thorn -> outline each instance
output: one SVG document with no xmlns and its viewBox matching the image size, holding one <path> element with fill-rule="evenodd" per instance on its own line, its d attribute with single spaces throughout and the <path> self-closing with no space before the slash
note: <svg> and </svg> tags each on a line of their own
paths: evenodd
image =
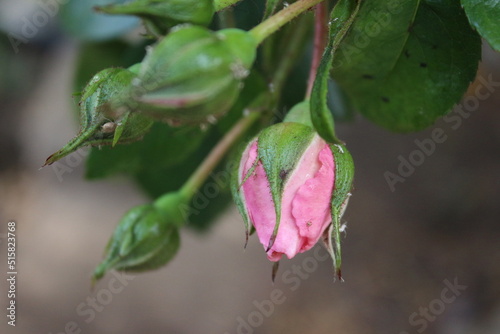
<svg viewBox="0 0 500 334">
<path fill-rule="evenodd" d="M 279 267 L 279 261 L 278 261 L 274 263 L 272 269 L 272 282 L 274 285 L 276 275 L 278 271 Z"/>
</svg>

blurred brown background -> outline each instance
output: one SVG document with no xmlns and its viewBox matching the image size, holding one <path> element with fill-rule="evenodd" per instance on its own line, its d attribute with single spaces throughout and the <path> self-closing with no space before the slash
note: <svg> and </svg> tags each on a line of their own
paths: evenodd
<svg viewBox="0 0 500 334">
<path fill-rule="evenodd" d="M 101 259 L 102 251 L 118 220 L 129 207 L 148 201 L 134 185 L 121 177 L 92 183 L 83 179 L 84 164 L 77 152 L 70 171 L 59 176 L 50 166 L 39 170 L 43 161 L 76 133 L 78 127 L 71 112 L 73 69 L 79 46 L 67 38 L 45 39 L 41 33 L 38 38 L 22 46 L 19 53 L 13 54 L 7 39 L 2 47 L 0 95 L 0 270 L 6 278 L 6 225 L 9 220 L 17 221 L 17 319 L 15 328 L 7 325 L 6 313 L 7 299 L 6 279 L 0 280 L 1 333 L 231 333 L 282 333 L 405 334 L 424 333 L 455 334 L 500 334 L 500 191 L 500 85 L 484 100 L 474 97 L 477 89 L 488 91 L 479 80 L 470 87 L 468 103 L 469 113 L 456 113 L 427 130 L 414 134 L 391 134 L 358 117 L 354 123 L 338 124 L 339 137 L 346 141 L 356 163 L 355 190 L 346 214 L 347 234 L 343 245 L 344 283 L 334 282 L 331 263 L 320 249 L 283 261 L 274 286 L 270 280 L 271 266 L 255 236 L 243 250 L 244 239 L 243 224 L 234 207 L 222 215 L 219 222 L 204 235 L 184 229 L 181 250 L 168 266 L 158 271 L 134 276 L 108 275 L 92 292 L 89 278 L 94 267 Z M 416 140 L 428 142 L 434 129 L 442 129 L 446 137 L 403 182 L 396 183 L 392 192 L 384 176 L 387 171 L 397 174 L 400 158 L 418 157 Z M 478 76 L 500 83 L 500 55 L 486 47 Z"/>
</svg>

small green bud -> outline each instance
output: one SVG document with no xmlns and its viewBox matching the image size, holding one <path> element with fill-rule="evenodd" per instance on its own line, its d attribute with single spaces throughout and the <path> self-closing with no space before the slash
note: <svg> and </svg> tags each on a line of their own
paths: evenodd
<svg viewBox="0 0 500 334">
<path fill-rule="evenodd" d="M 249 70 L 255 58 L 257 44 L 251 35 L 244 31 L 236 29 L 228 29 L 214 32 L 202 27 L 187 25 L 179 28 L 168 35 L 149 51 L 143 62 L 136 78 L 129 89 L 123 93 L 119 100 L 127 100 L 129 104 L 135 104 L 141 112 L 156 119 L 174 124 L 194 124 L 204 122 L 213 117 L 221 116 L 232 106 L 242 87 L 244 78 L 249 74 Z"/>
<path fill-rule="evenodd" d="M 188 201 L 178 193 L 170 193 L 161 197 L 153 204 L 137 206 L 126 213 L 118 225 L 107 246 L 105 259 L 95 270 L 93 277 L 94 281 L 103 277 L 106 272 L 112 269 L 124 271 L 139 272 L 158 268 L 166 264 L 176 253 L 180 245 L 179 228 L 184 222 L 184 218 L 182 214 L 182 208 L 187 206 Z"/>
<path fill-rule="evenodd" d="M 108 244 L 106 250 L 106 256 L 104 260 L 95 270 L 93 277 L 94 282 L 103 277 L 106 272 L 112 269 L 126 271 L 133 271 L 137 272 L 155 269 L 165 265 L 176 253 L 180 244 L 180 239 L 178 230 L 186 220 L 182 210 L 188 206 L 189 200 L 179 193 L 175 192 L 161 196 L 152 204 L 139 206 L 132 209 L 122 218 Z"/>
<path fill-rule="evenodd" d="M 128 108 L 126 104 L 119 104 L 115 100 L 113 107 L 111 104 L 111 99 L 121 94 L 124 89 L 130 86 L 135 74 L 129 70 L 117 68 L 112 68 L 103 70 L 95 75 L 87 85 L 83 92 L 80 103 L 80 133 L 70 141 L 60 150 L 48 157 L 44 165 L 49 165 L 82 147 L 90 145 L 94 146 L 107 145 L 114 145 L 118 143 L 126 143 L 135 141 L 141 139 L 152 125 L 154 121 L 147 117 L 138 113 L 131 113 L 132 109 Z"/>
<path fill-rule="evenodd" d="M 215 9 L 214 10 L 213 0 L 137 0 L 122 4 L 118 4 L 96 7 L 97 11 L 108 14 L 129 15 L 135 15 L 142 18 L 148 30 L 157 35 L 164 35 L 169 29 L 178 24 L 185 23 L 189 23 L 206 26 L 211 22 Z"/>
</svg>

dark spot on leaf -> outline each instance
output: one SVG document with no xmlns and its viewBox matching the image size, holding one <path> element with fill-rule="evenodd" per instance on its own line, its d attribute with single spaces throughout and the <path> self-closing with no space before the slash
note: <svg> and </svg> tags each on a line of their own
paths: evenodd
<svg viewBox="0 0 500 334">
<path fill-rule="evenodd" d="M 410 58 L 410 54 L 408 50 L 406 50 L 405 49 L 404 54 L 407 58 Z"/>
<path fill-rule="evenodd" d="M 427 67 L 427 63 L 421 62 L 420 65 L 420 67 L 424 68 Z"/>
<path fill-rule="evenodd" d="M 413 29 L 413 25 L 414 23 L 412 20 L 409 24 L 407 31 L 410 33 L 411 33 Z"/>
<path fill-rule="evenodd" d="M 368 74 L 364 74 L 361 76 L 365 79 L 373 79 L 374 77 L 372 75 Z"/>
<path fill-rule="evenodd" d="M 284 180 L 286 177 L 289 171 L 285 170 L 281 170 L 279 175 L 280 179 Z"/>
<path fill-rule="evenodd" d="M 382 101 L 388 103 L 390 101 L 388 97 L 381 97 Z"/>
<path fill-rule="evenodd" d="M 432 49 L 437 49 L 438 47 L 438 46 L 434 44 L 430 47 L 432 47 Z"/>
</svg>

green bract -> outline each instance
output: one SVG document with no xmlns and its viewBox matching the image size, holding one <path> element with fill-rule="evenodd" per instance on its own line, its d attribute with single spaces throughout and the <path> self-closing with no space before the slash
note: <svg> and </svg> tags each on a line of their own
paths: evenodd
<svg viewBox="0 0 500 334">
<path fill-rule="evenodd" d="M 331 208 L 332 222 L 324 240 L 327 248 L 332 256 L 334 266 L 338 278 L 342 279 L 341 270 L 341 238 L 342 226 L 340 221 L 347 206 L 351 194 L 350 192 L 352 188 L 354 175 L 354 165 L 352 157 L 346 147 L 342 144 L 329 144 L 335 161 L 335 181 L 334 190 L 332 196 L 332 204 Z"/>
<path fill-rule="evenodd" d="M 176 193 L 169 193 L 158 200 L 152 205 L 140 205 L 127 212 L 118 225 L 107 246 L 105 259 L 95 270 L 93 279 L 97 280 L 103 277 L 106 272 L 112 269 L 124 271 L 131 271 L 135 272 L 155 269 L 167 263 L 176 253 L 180 244 L 178 228 L 185 221 L 181 209 L 187 205 L 186 200 L 180 195 Z"/>
<path fill-rule="evenodd" d="M 216 32 L 197 26 L 184 26 L 172 32 L 152 48 L 148 52 L 139 70 L 137 78 L 133 80 L 132 85 L 117 99 L 134 105 L 143 113 L 156 119 L 174 124 L 197 123 L 204 122 L 225 113 L 232 105 L 242 87 L 242 80 L 249 74 L 249 70 L 255 58 L 256 43 L 250 34 L 244 31 L 236 29 L 227 29 Z"/>
<path fill-rule="evenodd" d="M 164 34 L 172 27 L 181 23 L 190 23 L 200 25 L 208 25 L 212 19 L 215 10 L 212 0 L 139 0 L 126 3 L 104 6 L 95 8 L 99 11 L 108 14 L 135 15 L 142 18 L 147 28 L 155 34 Z"/>
<path fill-rule="evenodd" d="M 47 158 L 45 165 L 50 164 L 82 147 L 89 145 L 96 146 L 130 142 L 141 139 L 153 124 L 152 120 L 138 113 L 132 113 L 131 108 L 115 99 L 112 107 L 111 99 L 116 97 L 127 87 L 129 87 L 134 77 L 134 73 L 125 69 L 115 68 L 110 68 L 102 71 L 96 74 L 87 85 L 83 92 L 80 103 L 80 131 L 78 135 L 69 142 L 61 149 Z"/>
</svg>

